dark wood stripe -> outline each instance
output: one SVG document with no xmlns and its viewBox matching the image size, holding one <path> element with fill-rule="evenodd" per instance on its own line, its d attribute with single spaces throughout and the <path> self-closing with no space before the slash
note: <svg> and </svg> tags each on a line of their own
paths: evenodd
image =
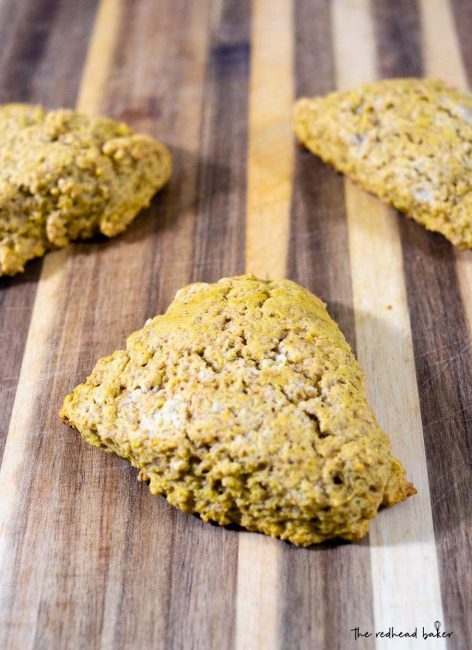
<svg viewBox="0 0 472 650">
<path fill-rule="evenodd" d="M 351 647 L 352 637 L 350 630 L 357 626 L 365 630 L 373 628 L 370 552 L 367 540 L 358 545 L 330 544 L 318 549 L 305 550 L 283 545 L 283 568 L 281 592 L 283 596 L 281 618 L 283 648 L 303 649 L 316 647 L 330 649 Z M 347 224 L 344 203 L 344 179 L 322 163 L 311 154 L 297 147 L 291 213 L 291 228 L 287 275 L 302 284 L 328 302 L 329 311 L 338 322 L 350 343 L 355 347 L 355 329 L 352 302 Z M 335 89 L 335 71 L 331 38 L 332 30 L 329 4 L 321 0 L 301 0 L 295 3 L 295 39 L 296 45 L 294 69 L 296 97 L 322 94 Z M 370 640 L 365 640 L 364 648 L 374 647 Z M 362 598 L 353 598 L 351 594 L 362 594 Z"/>
<path fill-rule="evenodd" d="M 224 0 L 218 24 L 213 26 L 208 73 L 205 91 L 205 111 L 202 124 L 202 157 L 200 161 L 199 196 L 199 215 L 195 232 L 195 250 L 193 279 L 200 281 L 215 281 L 225 276 L 243 273 L 245 264 L 246 167 L 247 157 L 247 122 L 250 54 L 249 43 L 250 3 L 246 0 Z"/>
<path fill-rule="evenodd" d="M 472 79 L 472 41 L 471 37 L 472 21 L 472 3 L 468 0 L 450 0 L 456 29 L 458 37 L 464 65 L 468 77 L 469 85 Z"/>
<path fill-rule="evenodd" d="M 81 3 L 63 2 L 56 0 L 41 0 L 34 2 L 30 0 L 25 2 L 17 3 L 15 11 L 21 16 L 9 15 L 8 18 L 15 27 L 14 31 L 8 33 L 8 41 L 2 44 L 4 51 L 1 56 L 0 79 L 0 103 L 17 101 L 42 103 L 50 107 L 65 106 L 72 107 L 75 101 L 84 58 L 96 10 L 97 0 L 85 0 Z"/>
<path fill-rule="evenodd" d="M 0 102 L 24 101 L 52 106 L 73 106 L 77 93 L 91 26 L 95 14 L 96 0 L 86 0 L 80 3 L 33 2 L 7 3 L 2 6 L 0 34 L 2 45 L 0 56 Z M 0 320 L 1 342 L 3 353 L 0 368 L 0 463 L 2 456 L 8 428 L 37 286 L 42 264 L 40 259 L 27 264 L 26 272 L 13 278 L 0 278 Z M 68 32 L 72 28 L 73 38 L 68 39 Z M 4 31 L 6 25 L 11 28 Z"/>
<path fill-rule="evenodd" d="M 471 453 L 472 413 L 472 378 L 469 334 L 456 271 L 454 249 L 443 237 L 429 233 L 417 224 L 399 215 L 399 221 L 423 427 L 435 534 L 440 572 L 441 588 L 446 628 L 455 631 L 449 647 L 466 649 L 472 632 L 470 614 L 471 602 L 470 543 L 472 512 L 470 493 L 472 473 Z M 416 3 L 404 1 L 400 7 L 385 0 L 373 2 L 378 47 L 379 75 L 384 76 L 422 75 L 423 70 L 419 21 Z M 407 56 L 398 56 L 398 51 L 407 52 Z"/>
<path fill-rule="evenodd" d="M 246 174 L 249 77 L 249 63 L 250 3 L 246 0 L 223 0 L 213 5 L 207 75 L 204 90 L 205 103 L 202 121 L 198 185 L 198 217 L 195 224 L 192 280 L 213 282 L 224 276 L 229 276 L 244 272 L 245 257 Z M 234 644 L 237 585 L 238 532 L 224 529 L 178 515 L 176 522 L 173 562 L 170 617 L 167 640 L 167 648 L 232 648 Z"/>
<path fill-rule="evenodd" d="M 352 302 L 347 224 L 344 202 L 344 179 L 305 149 L 297 145 L 296 149 L 289 249 L 287 272 L 289 277 L 298 281 L 329 303 L 330 314 L 336 319 L 350 344 L 355 350 L 355 329 Z M 330 10 L 329 3 L 319 0 L 313 2 L 303 0 L 294 3 L 296 49 L 294 62 L 295 98 L 325 94 L 336 89 L 335 63 L 333 56 Z"/>
<path fill-rule="evenodd" d="M 1 78 L 0 102 L 23 101 L 31 101 L 31 88 L 35 71 L 38 69 L 41 60 L 48 45 L 50 30 L 54 25 L 59 6 L 58 0 L 40 0 L 36 2 L 19 3 L 18 11 L 24 8 L 22 15 L 16 26 L 15 35 L 11 37 L 4 56 Z"/>
<path fill-rule="evenodd" d="M 394 5 L 386 0 L 375 1 L 371 0 L 371 11 L 373 18 L 378 60 L 379 76 L 387 77 L 422 76 L 420 18 L 418 6 L 416 0 L 397 0 Z"/>
<path fill-rule="evenodd" d="M 31 10 L 30 3 L 26 2 L 20 4 L 15 0 L 4 0 L 0 5 L 0 41 L 3 45 L 0 49 L 0 75 L 4 72 L 4 67 L 10 56 L 12 47 L 14 47 L 15 37 L 20 24 L 29 10 Z"/>
<path fill-rule="evenodd" d="M 417 374 L 426 452 L 433 518 L 440 573 L 442 597 L 447 629 L 454 631 L 453 648 L 467 648 L 472 631 L 470 627 L 471 587 L 470 547 L 472 512 L 470 493 L 472 481 L 472 375 L 470 363 L 470 341 L 459 290 L 451 245 L 437 236 L 430 235 L 404 220 L 400 227 Z"/>
</svg>

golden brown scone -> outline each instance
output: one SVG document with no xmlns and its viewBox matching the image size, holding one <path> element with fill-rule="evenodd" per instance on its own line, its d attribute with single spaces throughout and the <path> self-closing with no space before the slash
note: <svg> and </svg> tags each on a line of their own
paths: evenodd
<svg viewBox="0 0 472 650">
<path fill-rule="evenodd" d="M 154 193 L 164 185 L 171 173 L 171 157 L 166 147 L 149 137 L 137 134 L 125 125 L 107 118 L 92 118 L 70 110 L 45 111 L 42 107 L 23 104 L 8 104 L 0 107 L 0 275 L 12 275 L 24 270 L 24 263 L 35 257 L 42 256 L 48 249 L 66 246 L 70 240 L 88 238 L 99 232 L 111 237 L 123 231 L 142 208 L 148 205 Z"/>
<path fill-rule="evenodd" d="M 170 504 L 223 525 L 232 523 L 304 546 L 338 537 L 353 540 L 361 538 L 381 505 L 393 505 L 415 492 L 398 460 L 391 456 L 390 443 L 366 402 L 363 375 L 343 335 L 319 299 L 292 281 L 262 281 L 251 275 L 224 279 L 215 284 L 195 283 L 180 290 L 165 314 L 155 317 L 128 338 L 126 347 L 99 361 L 89 378 L 66 397 L 60 414 L 65 422 L 78 429 L 88 443 L 124 457 L 141 470 L 140 477 L 149 480 L 152 494 L 165 494 Z"/>
<path fill-rule="evenodd" d="M 314 153 L 387 203 L 391 204 L 429 229 L 441 233 L 459 248 L 471 248 L 472 241 L 472 95 L 448 88 L 439 80 L 410 78 L 385 80 L 363 86 L 351 92 L 340 92 L 313 99 L 302 98 L 295 104 L 294 129 L 301 142 Z"/>
</svg>

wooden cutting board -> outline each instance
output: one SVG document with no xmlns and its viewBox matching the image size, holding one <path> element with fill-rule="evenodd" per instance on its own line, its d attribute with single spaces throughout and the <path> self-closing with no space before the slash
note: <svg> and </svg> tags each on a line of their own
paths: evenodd
<svg viewBox="0 0 472 650">
<path fill-rule="evenodd" d="M 472 398 L 470 332 L 472 321 L 472 258 L 364 193 L 295 145 L 289 125 L 293 98 L 353 86 L 379 77 L 432 74 L 465 88 L 472 73 L 472 5 L 466 0 L 118 0 L 0 0 L 0 101 L 42 102 L 48 106 L 75 106 L 86 112 L 107 114 L 162 139 L 171 147 L 176 165 L 171 184 L 121 237 L 109 241 L 78 244 L 28 265 L 26 274 L 0 282 L 1 363 L 0 578 L 0 647 L 7 649 L 219 649 L 471 648 L 471 458 Z M 166 308 L 178 288 L 193 280 L 211 281 L 248 270 L 265 277 L 291 277 L 322 297 L 355 349 L 366 374 L 370 402 L 419 491 L 417 496 L 378 517 L 368 538 L 358 544 L 331 544 L 307 550 L 259 535 L 218 528 L 181 513 L 136 482 L 136 472 L 124 461 L 90 448 L 56 416 L 64 395 L 90 371 L 96 359 L 123 345 L 126 335 Z M 376 637 L 393 626 L 395 633 L 417 631 L 418 639 Z M 438 624 L 451 638 L 422 640 L 422 631 L 435 632 Z M 354 628 L 371 635 L 355 639 Z"/>
</svg>

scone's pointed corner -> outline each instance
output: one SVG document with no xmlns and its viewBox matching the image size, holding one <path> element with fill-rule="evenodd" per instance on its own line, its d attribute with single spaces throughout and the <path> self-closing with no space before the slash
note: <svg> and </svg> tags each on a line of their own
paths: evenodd
<svg viewBox="0 0 472 650">
<path fill-rule="evenodd" d="M 408 497 L 413 496 L 417 493 L 417 491 L 414 485 L 406 479 L 405 471 L 401 463 L 396 458 L 392 458 L 392 471 L 389 479 L 386 485 L 383 498 L 382 505 L 386 507 L 389 507 L 406 500 Z"/>
<path fill-rule="evenodd" d="M 59 417 L 63 422 L 65 424 L 71 426 L 68 416 L 68 407 L 72 398 L 72 394 L 68 394 L 64 399 L 64 400 L 58 412 Z"/>
<path fill-rule="evenodd" d="M 300 144 L 306 146 L 305 142 L 308 137 L 306 118 L 309 111 L 310 100 L 302 97 L 295 102 L 292 113 L 292 128 Z"/>
<path fill-rule="evenodd" d="M 417 494 L 417 490 L 413 483 L 409 482 L 407 482 L 406 485 L 406 498 L 413 496 Z"/>
<path fill-rule="evenodd" d="M 161 168 L 160 173 L 160 177 L 158 185 L 158 189 L 164 186 L 170 179 L 172 174 L 173 168 L 173 160 L 171 152 L 169 148 L 163 143 L 159 141 L 153 139 L 148 136 L 152 146 L 155 150 L 160 159 Z"/>
</svg>

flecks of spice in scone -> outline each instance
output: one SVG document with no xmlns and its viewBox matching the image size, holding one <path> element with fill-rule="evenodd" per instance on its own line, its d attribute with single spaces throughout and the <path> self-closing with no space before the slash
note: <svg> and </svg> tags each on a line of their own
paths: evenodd
<svg viewBox="0 0 472 650">
<path fill-rule="evenodd" d="M 215 284 L 197 283 L 180 290 L 165 314 L 156 316 L 128 338 L 126 348 L 100 360 L 88 379 L 65 398 L 61 413 L 64 421 L 77 428 L 88 443 L 127 458 L 140 470 L 140 480 L 149 481 L 152 494 L 164 494 L 172 505 L 220 524 L 236 524 L 304 546 L 337 537 L 353 540 L 367 534 L 369 523 L 381 505 L 392 505 L 415 493 L 399 461 L 391 455 L 390 443 L 366 402 L 363 375 L 343 335 L 319 299 L 292 281 L 263 281 L 251 276 L 224 279 Z"/>
<path fill-rule="evenodd" d="M 295 107 L 294 128 L 299 139 L 307 148 L 340 171 L 386 202 L 392 204 L 430 230 L 441 233 L 459 248 L 471 248 L 472 241 L 472 95 L 448 88 L 439 80 L 410 78 L 378 81 L 349 92 L 333 93 L 324 97 L 299 99 Z"/>
<path fill-rule="evenodd" d="M 71 240 L 88 238 L 100 232 L 110 237 L 121 233 L 142 208 L 148 205 L 152 197 L 167 181 L 171 172 L 171 157 L 166 147 L 153 139 L 136 133 L 124 124 L 105 118 L 92 118 L 70 110 L 45 111 L 42 107 L 22 104 L 8 104 L 0 107 L 0 275 L 13 275 L 23 270 L 26 262 L 35 257 L 42 256 L 47 250 L 66 246 Z"/>
</svg>

